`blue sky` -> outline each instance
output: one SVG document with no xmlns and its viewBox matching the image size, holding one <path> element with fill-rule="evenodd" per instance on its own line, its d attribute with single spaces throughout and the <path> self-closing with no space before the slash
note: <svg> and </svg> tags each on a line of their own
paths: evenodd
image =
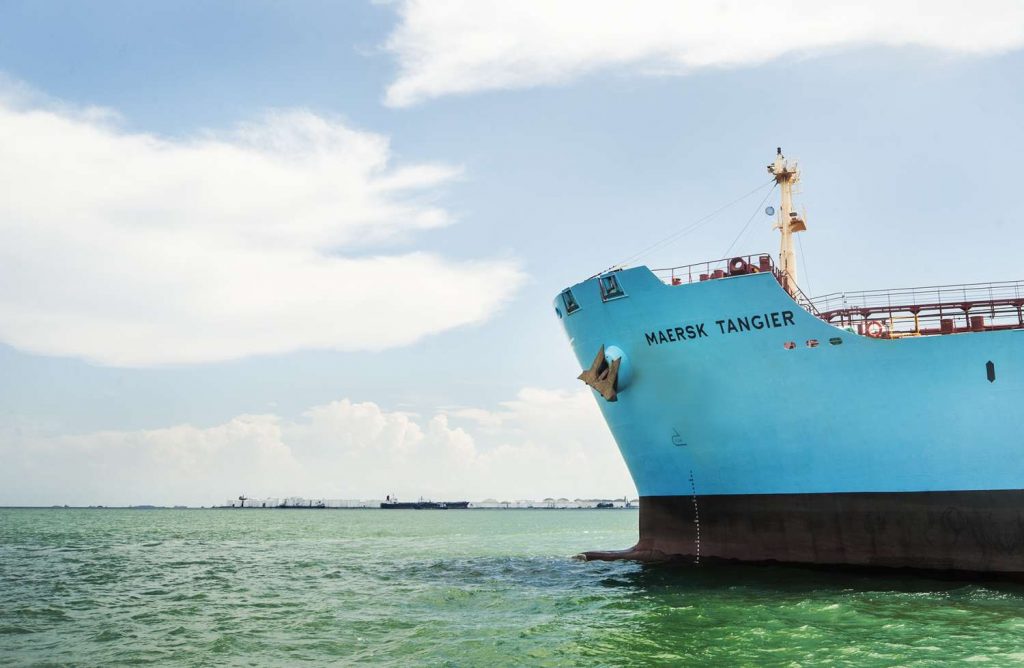
<svg viewBox="0 0 1024 668">
<path fill-rule="evenodd" d="M 1015 279 L 1020 242 L 1018 157 L 1024 153 L 1024 16 L 1018 2 L 932 3 L 926 17 L 913 2 L 861 3 L 842 12 L 796 2 L 788 15 L 739 2 L 720 13 L 651 0 L 628 10 L 595 3 L 492 5 L 485 3 L 141 3 L 5 2 L 0 5 L 0 125 L 5 247 L 0 312 L 0 449 L 12 464 L 0 476 L 0 503 L 209 503 L 233 495 L 520 497 L 622 495 L 633 488 L 589 395 L 576 386 L 576 366 L 549 306 L 556 291 L 634 254 L 768 180 L 764 169 L 778 144 L 805 169 L 799 204 L 807 209 L 803 287 L 808 292 Z M 720 257 L 758 206 L 754 196 L 639 262 L 665 267 Z M 735 246 L 740 252 L 776 251 L 770 219 L 760 214 Z"/>
</svg>

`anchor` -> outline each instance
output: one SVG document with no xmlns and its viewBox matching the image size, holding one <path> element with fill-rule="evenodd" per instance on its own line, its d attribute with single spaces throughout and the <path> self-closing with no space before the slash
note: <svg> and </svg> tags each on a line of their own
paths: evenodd
<svg viewBox="0 0 1024 668">
<path fill-rule="evenodd" d="M 610 402 L 617 402 L 617 384 L 621 358 L 615 359 L 609 364 L 605 356 L 605 347 L 602 345 L 590 368 L 583 371 L 578 378 L 594 389 L 606 400 Z"/>
</svg>

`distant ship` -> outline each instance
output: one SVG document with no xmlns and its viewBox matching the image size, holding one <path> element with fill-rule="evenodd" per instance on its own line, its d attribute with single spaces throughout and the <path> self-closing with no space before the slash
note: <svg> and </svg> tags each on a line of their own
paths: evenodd
<svg viewBox="0 0 1024 668">
<path fill-rule="evenodd" d="M 413 509 L 417 510 L 428 509 L 442 510 L 455 509 L 467 509 L 469 505 L 469 501 L 451 501 L 435 502 L 421 499 L 414 502 L 399 502 L 397 498 L 388 497 L 385 501 L 380 503 L 380 509 Z"/>
<path fill-rule="evenodd" d="M 793 234 L 806 230 L 805 219 L 793 208 L 793 187 L 801 176 L 797 165 L 779 151 L 768 168 L 782 194 L 776 224 L 782 235 L 778 263 L 764 253 L 659 270 L 642 267 L 607 271 L 561 291 L 553 304 L 573 350 L 640 493 L 639 542 L 628 551 L 585 553 L 590 559 L 681 560 L 728 560 L 1024 574 L 1024 281 L 838 293 L 808 299 L 798 286 Z"/>
</svg>

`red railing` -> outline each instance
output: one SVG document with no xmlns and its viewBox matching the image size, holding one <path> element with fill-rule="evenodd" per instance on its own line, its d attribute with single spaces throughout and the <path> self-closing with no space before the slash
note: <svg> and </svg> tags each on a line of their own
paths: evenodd
<svg viewBox="0 0 1024 668">
<path fill-rule="evenodd" d="M 782 286 L 786 286 L 785 272 L 777 268 L 771 255 L 762 253 L 751 255 L 737 256 L 676 267 L 652 269 L 653 273 L 668 285 L 679 285 L 754 273 L 772 273 Z M 815 315 L 821 317 L 812 299 L 808 298 L 796 284 L 790 281 L 788 290 L 793 298 L 801 307 Z"/>
<path fill-rule="evenodd" d="M 809 298 L 794 284 L 785 280 L 784 272 L 776 268 L 771 256 L 767 254 L 755 254 L 652 270 L 661 280 L 673 286 L 754 273 L 771 272 L 783 287 L 790 283 L 789 292 L 795 301 L 808 312 L 832 324 L 860 334 L 888 338 L 1008 329 L 1024 329 L 1024 281 L 1013 281 L 835 293 Z"/>
<path fill-rule="evenodd" d="M 872 333 L 885 338 L 1007 329 L 1024 329 L 1024 281 L 997 282 L 834 293 L 817 297 L 811 300 L 822 319 L 838 326 L 850 328 L 859 333 Z"/>
<path fill-rule="evenodd" d="M 771 255 L 767 254 L 754 254 L 756 255 L 737 256 L 676 267 L 652 269 L 653 273 L 670 285 L 679 285 L 743 274 L 765 272 L 778 273 Z"/>
</svg>

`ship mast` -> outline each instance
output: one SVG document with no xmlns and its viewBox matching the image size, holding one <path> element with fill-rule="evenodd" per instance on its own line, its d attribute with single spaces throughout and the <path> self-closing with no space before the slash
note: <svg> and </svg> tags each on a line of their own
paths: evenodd
<svg viewBox="0 0 1024 668">
<path fill-rule="evenodd" d="M 792 195 L 794 185 L 799 182 L 800 173 L 796 162 L 788 163 L 779 147 L 774 162 L 768 166 L 768 171 L 773 174 L 781 192 L 781 203 L 775 228 L 780 230 L 781 234 L 779 265 L 783 287 L 792 294 L 797 285 L 797 268 L 796 258 L 792 234 L 806 230 L 806 223 L 793 209 Z"/>
</svg>

